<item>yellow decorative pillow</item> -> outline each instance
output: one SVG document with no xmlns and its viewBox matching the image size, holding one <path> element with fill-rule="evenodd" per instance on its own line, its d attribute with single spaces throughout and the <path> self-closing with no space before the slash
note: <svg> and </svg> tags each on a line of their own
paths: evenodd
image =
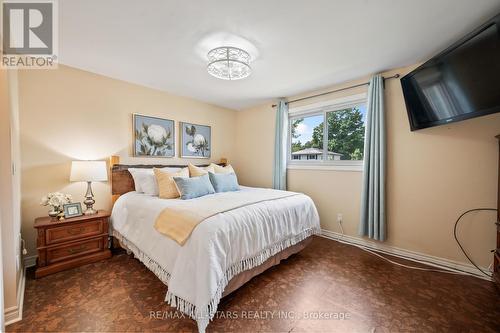
<svg viewBox="0 0 500 333">
<path fill-rule="evenodd" d="M 206 167 L 198 167 L 191 164 L 188 164 L 189 171 L 190 177 L 198 177 L 207 174 L 210 172 L 215 173 L 214 168 L 210 165 Z"/>
<path fill-rule="evenodd" d="M 220 173 L 224 174 L 235 173 L 235 172 L 232 166 L 230 165 L 225 166 L 225 167 L 213 163 L 209 166 L 212 166 L 215 172 L 213 173 Z"/>
<path fill-rule="evenodd" d="M 179 193 L 174 180 L 173 181 L 173 177 L 180 177 L 189 178 L 189 172 L 188 168 L 184 168 L 177 172 L 173 173 L 160 170 L 161 169 L 153 168 L 154 172 L 158 185 L 159 193 L 159 197 L 163 199 L 172 199 L 180 197 Z"/>
</svg>

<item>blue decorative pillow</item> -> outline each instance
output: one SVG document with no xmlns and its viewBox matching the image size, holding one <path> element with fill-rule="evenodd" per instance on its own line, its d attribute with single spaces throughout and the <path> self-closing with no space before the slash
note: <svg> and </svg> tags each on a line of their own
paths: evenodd
<svg viewBox="0 0 500 333">
<path fill-rule="evenodd" d="M 203 196 L 209 194 L 215 193 L 214 188 L 211 183 L 208 174 L 197 177 L 188 178 L 178 177 L 173 177 L 180 194 L 181 199 L 185 200 Z"/>
<path fill-rule="evenodd" d="M 234 172 L 226 174 L 220 173 L 215 173 L 209 172 L 210 180 L 216 192 L 221 192 L 236 191 L 240 190 L 237 178 Z"/>
</svg>

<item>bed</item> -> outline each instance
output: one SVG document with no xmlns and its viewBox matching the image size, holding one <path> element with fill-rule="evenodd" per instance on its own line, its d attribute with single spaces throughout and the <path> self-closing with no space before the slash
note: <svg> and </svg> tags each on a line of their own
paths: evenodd
<svg viewBox="0 0 500 333">
<path fill-rule="evenodd" d="M 195 206 L 216 202 L 226 202 L 238 195 L 271 199 L 254 200 L 253 203 L 219 213 L 206 219 L 196 226 L 186 243 L 182 246 L 173 240 L 157 231 L 154 227 L 155 220 L 164 209 L 183 204 L 181 199 L 164 199 L 135 192 L 133 180 L 127 168 L 135 167 L 150 168 L 160 166 L 146 165 L 126 165 L 112 163 L 111 179 L 114 204 L 111 219 L 111 234 L 119 241 L 120 245 L 130 251 L 169 288 L 165 298 L 167 303 L 197 321 L 199 331 L 204 332 L 209 322 L 215 315 L 220 299 L 238 288 L 255 276 L 278 263 L 289 256 L 302 250 L 311 241 L 311 236 L 320 232 L 318 213 L 312 200 L 304 194 L 267 189 L 246 187 L 242 186 L 240 191 L 217 193 L 189 200 Z"/>
</svg>

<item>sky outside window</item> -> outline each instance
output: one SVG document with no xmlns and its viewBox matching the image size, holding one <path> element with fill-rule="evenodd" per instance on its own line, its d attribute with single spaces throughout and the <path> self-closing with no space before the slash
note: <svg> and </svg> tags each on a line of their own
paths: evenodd
<svg viewBox="0 0 500 333">
<path fill-rule="evenodd" d="M 304 117 L 302 122 L 297 125 L 296 132 L 297 138 L 292 138 L 292 142 L 295 143 L 301 142 L 303 144 L 309 141 L 311 141 L 314 128 L 321 124 L 323 121 L 323 114 L 315 116 L 308 117 Z"/>
</svg>

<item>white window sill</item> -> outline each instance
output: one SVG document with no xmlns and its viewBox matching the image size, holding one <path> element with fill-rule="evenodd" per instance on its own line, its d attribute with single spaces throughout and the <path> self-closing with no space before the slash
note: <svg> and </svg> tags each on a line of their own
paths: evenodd
<svg viewBox="0 0 500 333">
<path fill-rule="evenodd" d="M 363 172 L 363 161 L 354 161 L 356 162 L 338 163 L 296 163 L 290 162 L 286 165 L 288 170 L 317 170 L 338 171 L 348 171 Z"/>
</svg>

